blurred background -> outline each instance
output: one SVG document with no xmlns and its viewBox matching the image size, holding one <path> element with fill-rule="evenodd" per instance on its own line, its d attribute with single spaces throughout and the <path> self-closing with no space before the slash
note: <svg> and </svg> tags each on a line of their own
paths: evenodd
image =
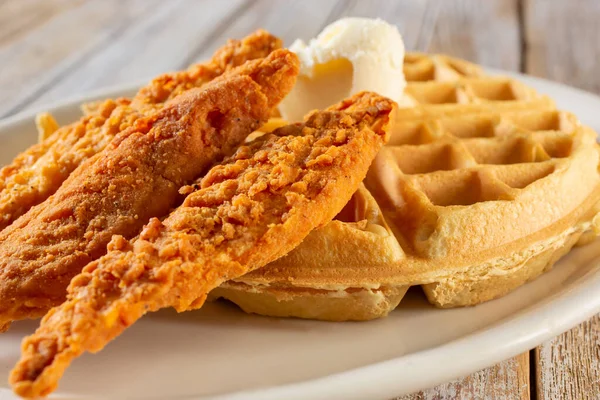
<svg viewBox="0 0 600 400">
<path fill-rule="evenodd" d="M 398 25 L 408 50 L 445 53 L 496 68 L 527 73 L 559 81 L 600 94 L 600 75 L 596 67 L 600 62 L 600 0 L 305 0 L 291 1 L 263 0 L 0 0 L 0 117 L 5 117 L 33 106 L 48 103 L 97 88 L 127 83 L 142 82 L 161 72 L 182 68 L 195 61 L 205 59 L 228 38 L 239 38 L 260 27 L 267 29 L 290 43 L 297 38 L 310 39 L 332 21 L 345 16 L 379 17 Z"/>
<path fill-rule="evenodd" d="M 600 0 L 254 0 L 0 0 L 0 118 L 107 86 L 141 83 L 162 72 L 184 68 L 192 63 L 206 58 L 229 38 L 240 38 L 258 28 L 264 28 L 284 39 L 288 46 L 296 38 L 310 39 L 331 22 L 345 16 L 380 17 L 398 26 L 408 50 L 445 53 L 494 68 L 525 73 L 557 81 L 600 94 Z M 406 397 L 412 399 L 493 398 L 508 399 L 600 398 L 600 318 L 595 318 L 531 351 L 467 377 Z"/>
</svg>

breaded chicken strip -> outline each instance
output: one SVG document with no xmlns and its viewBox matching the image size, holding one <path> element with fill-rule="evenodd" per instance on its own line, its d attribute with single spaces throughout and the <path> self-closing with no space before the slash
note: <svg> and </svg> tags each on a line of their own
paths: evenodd
<svg viewBox="0 0 600 400">
<path fill-rule="evenodd" d="M 315 112 L 302 124 L 286 126 L 243 146 L 221 165 L 214 167 L 198 185 L 182 189 L 188 195 L 183 204 L 162 221 L 153 218 L 138 238 L 131 241 L 117 235 L 111 242 L 108 254 L 85 267 L 84 271 L 71 282 L 67 301 L 47 314 L 36 333 L 23 341 L 21 359 L 11 374 L 10 381 L 18 395 L 29 397 L 49 394 L 72 359 L 86 351 L 96 352 L 147 312 L 170 306 L 182 311 L 201 308 L 209 291 L 223 282 L 265 265 L 295 248 L 311 230 L 328 222 L 343 208 L 365 176 L 369 165 L 386 139 L 386 129 L 394 103 L 375 94 L 363 93 L 336 108 L 343 110 L 351 106 L 354 111 L 335 111 Z"/>
<path fill-rule="evenodd" d="M 45 140 L 31 147 L 16 157 L 11 164 L 0 169 L 0 231 L 9 225 L 33 206 L 42 202 L 57 190 L 71 172 L 83 162 L 105 148 L 119 131 L 134 125 L 136 120 L 158 110 L 164 102 L 191 88 L 201 86 L 227 71 L 242 64 L 247 61 L 265 57 L 274 50 L 281 47 L 282 42 L 262 29 L 240 41 L 229 41 L 224 47 L 217 51 L 209 62 L 191 66 L 188 70 L 160 76 L 141 89 L 132 101 L 126 99 L 108 100 L 98 103 L 91 114 L 84 116 L 77 122 L 61 128 Z"/>
<path fill-rule="evenodd" d="M 264 59 L 251 61 L 227 73 L 201 88 L 192 89 L 166 103 L 164 108 L 148 117 L 141 118 L 131 127 L 117 135 L 107 148 L 77 168 L 54 195 L 28 212 L 0 233 L 0 327 L 18 319 L 37 317 L 64 301 L 69 281 L 88 263 L 106 253 L 106 246 L 114 233 L 130 238 L 135 236 L 150 218 L 165 215 L 181 198 L 178 194 L 179 188 L 199 177 L 212 164 L 231 152 L 254 130 L 267 120 L 273 107 L 291 90 L 298 72 L 299 61 L 294 54 L 286 50 L 277 50 Z"/>
</svg>

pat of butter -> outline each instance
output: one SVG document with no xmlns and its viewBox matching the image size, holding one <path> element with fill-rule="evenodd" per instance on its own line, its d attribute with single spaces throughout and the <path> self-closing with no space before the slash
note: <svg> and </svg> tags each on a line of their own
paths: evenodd
<svg viewBox="0 0 600 400">
<path fill-rule="evenodd" d="M 325 28 L 316 38 L 311 40 L 308 45 L 297 39 L 289 49 L 298 55 L 301 62 L 300 74 L 294 88 L 281 104 L 279 109 L 283 118 L 289 121 L 301 121 L 306 113 L 314 109 L 323 109 L 361 91 L 372 91 L 396 101 L 401 101 L 406 83 L 403 71 L 404 45 L 397 28 L 379 19 L 355 18 L 344 18 L 333 23 Z"/>
</svg>

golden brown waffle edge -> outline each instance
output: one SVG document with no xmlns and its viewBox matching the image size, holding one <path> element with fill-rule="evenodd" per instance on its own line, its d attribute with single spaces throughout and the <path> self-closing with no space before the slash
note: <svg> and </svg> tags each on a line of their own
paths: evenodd
<svg viewBox="0 0 600 400">
<path fill-rule="evenodd" d="M 212 296 L 230 299 L 246 311 L 267 315 L 332 320 L 365 320 L 384 316 L 396 307 L 409 285 L 421 284 L 430 302 L 441 307 L 472 305 L 501 296 L 546 271 L 585 234 L 594 237 L 597 224 L 593 222 L 600 196 L 597 168 L 598 154 L 594 132 L 582 126 L 573 115 L 555 110 L 553 101 L 511 78 L 486 77 L 478 66 L 443 56 L 407 55 L 405 70 L 409 83 L 406 91 L 414 106 L 399 110 L 395 130 L 388 146 L 380 153 L 365 182 L 377 200 L 370 208 L 373 215 L 381 215 L 380 205 L 390 228 L 383 218 L 376 224 L 394 232 L 401 249 L 398 261 L 382 262 L 378 255 L 386 253 L 372 247 L 372 242 L 362 240 L 353 226 L 361 219 L 334 221 L 329 225 L 347 227 L 347 236 L 341 236 L 328 225 L 310 235 L 311 239 L 286 256 L 263 269 L 223 285 Z M 439 71 L 444 62 L 462 66 L 463 75 L 456 66 Z M 409 69 L 423 66 L 420 74 Z M 352 254 L 363 254 L 366 260 Z"/>
</svg>

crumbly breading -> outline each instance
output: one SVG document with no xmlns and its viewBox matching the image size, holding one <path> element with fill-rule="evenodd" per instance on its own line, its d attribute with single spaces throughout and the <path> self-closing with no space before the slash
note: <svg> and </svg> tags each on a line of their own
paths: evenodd
<svg viewBox="0 0 600 400">
<path fill-rule="evenodd" d="M 286 50 L 277 50 L 264 59 L 251 61 L 227 73 L 201 88 L 192 89 L 166 103 L 165 107 L 150 116 L 138 119 L 133 126 L 118 134 L 106 149 L 77 168 L 53 196 L 31 210 L 0 233 L 0 327 L 18 319 L 38 317 L 64 300 L 69 282 L 89 262 L 103 255 L 112 235 L 119 234 L 129 238 L 134 237 L 150 218 L 164 216 L 180 200 L 179 188 L 197 178 L 212 164 L 231 152 L 253 131 L 268 119 L 272 106 L 292 88 L 298 71 L 298 57 Z"/>
<path fill-rule="evenodd" d="M 76 122 L 61 128 L 42 142 L 31 147 L 16 157 L 12 163 L 0 169 L 0 231 L 5 228 L 35 205 L 40 203 L 53 194 L 73 171 L 86 160 L 103 150 L 117 133 L 134 125 L 138 119 L 155 112 L 163 106 L 164 102 L 177 96 L 190 88 L 202 86 L 216 77 L 247 61 L 265 57 L 274 50 L 281 47 L 281 40 L 261 29 L 241 40 L 231 40 L 222 48 L 216 52 L 210 61 L 192 66 L 185 71 L 161 75 L 139 91 L 132 101 L 126 99 L 110 100 L 95 103 L 85 110 L 86 115 Z"/>
<path fill-rule="evenodd" d="M 182 192 L 188 194 L 184 202 L 163 221 L 152 219 L 138 238 L 129 241 L 118 235 L 111 241 L 108 254 L 86 266 L 83 272 L 72 280 L 67 301 L 47 314 L 35 334 L 24 340 L 21 360 L 13 371 L 10 380 L 17 394 L 28 397 L 47 394 L 55 388 L 58 380 L 70 362 L 84 351 L 96 352 L 147 312 L 170 306 L 182 311 L 201 307 L 209 291 L 223 282 L 260 267 L 280 257 L 296 247 L 311 230 L 328 222 L 342 209 L 363 179 L 372 160 L 387 138 L 386 129 L 394 103 L 375 94 L 361 93 L 339 108 L 354 110 L 313 112 L 304 123 L 283 127 L 239 148 L 235 154 L 213 169 L 197 184 L 183 188 Z"/>
</svg>

